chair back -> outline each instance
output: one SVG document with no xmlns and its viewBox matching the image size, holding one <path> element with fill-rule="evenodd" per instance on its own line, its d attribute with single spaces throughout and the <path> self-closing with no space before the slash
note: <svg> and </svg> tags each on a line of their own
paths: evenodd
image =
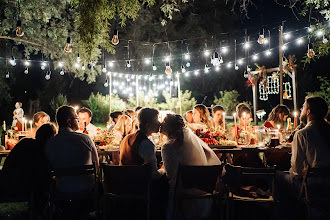
<svg viewBox="0 0 330 220">
<path fill-rule="evenodd" d="M 223 167 L 223 165 L 201 166 L 195 166 L 183 165 L 179 164 L 178 171 L 177 181 L 176 184 L 176 188 L 182 188 L 186 189 L 195 188 L 212 194 L 215 189 L 221 175 Z"/>
<path fill-rule="evenodd" d="M 151 184 L 151 167 L 149 163 L 144 164 L 141 166 L 124 165 L 126 166 L 111 165 L 103 163 L 102 165 L 103 173 L 103 182 L 105 193 L 110 193 L 118 195 L 146 195 L 149 193 Z"/>
</svg>

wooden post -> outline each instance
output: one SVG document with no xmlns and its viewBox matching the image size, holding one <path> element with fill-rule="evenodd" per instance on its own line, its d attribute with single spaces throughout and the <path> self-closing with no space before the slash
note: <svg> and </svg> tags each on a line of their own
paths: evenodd
<svg viewBox="0 0 330 220">
<path fill-rule="evenodd" d="M 111 113 L 111 104 L 112 98 L 111 97 L 112 93 L 111 95 L 112 85 L 112 74 L 110 71 L 108 75 L 109 75 L 109 121 L 111 121 L 110 115 Z"/>
<path fill-rule="evenodd" d="M 297 100 L 298 102 L 297 97 L 297 73 L 295 67 L 292 72 L 292 85 L 293 89 L 292 87 L 293 95 L 294 111 L 295 112 L 299 111 L 298 110 L 298 108 L 297 104 L 298 106 Z"/>
<path fill-rule="evenodd" d="M 280 91 L 280 104 L 283 104 L 283 48 L 282 50 L 283 42 L 283 28 L 282 24 L 279 28 L 279 65 L 280 73 L 279 77 Z"/>
<path fill-rule="evenodd" d="M 180 115 L 182 115 L 182 105 L 181 100 L 182 102 L 181 98 L 181 94 L 180 83 L 180 75 L 178 71 L 177 73 L 177 77 L 178 87 L 178 91 L 179 105 Z"/>
<path fill-rule="evenodd" d="M 139 105 L 139 93 L 138 78 L 140 76 L 136 75 L 136 107 L 140 106 Z"/>
<path fill-rule="evenodd" d="M 252 84 L 253 100 L 253 108 L 254 120 L 256 127 L 258 124 L 258 119 L 256 114 L 258 106 L 257 99 L 258 98 L 257 95 L 257 85 L 256 86 L 253 82 Z M 259 83 L 255 83 L 257 84 Z"/>
</svg>

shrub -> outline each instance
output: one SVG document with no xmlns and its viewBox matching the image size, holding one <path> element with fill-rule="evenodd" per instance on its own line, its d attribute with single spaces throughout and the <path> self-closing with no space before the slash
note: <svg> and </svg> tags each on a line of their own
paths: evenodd
<svg viewBox="0 0 330 220">
<path fill-rule="evenodd" d="M 228 114 L 232 114 L 230 113 L 235 112 L 235 109 L 238 103 L 239 103 L 237 99 L 239 97 L 239 93 L 235 90 L 229 91 L 224 90 L 226 91 L 220 91 L 220 97 L 215 96 L 214 104 L 223 106 L 225 110 Z"/>
<path fill-rule="evenodd" d="M 59 95 L 55 97 L 51 100 L 50 105 L 53 111 L 56 112 L 57 108 L 58 108 L 63 105 L 68 105 L 67 97 L 64 95 L 63 94 L 59 94 Z"/>
</svg>

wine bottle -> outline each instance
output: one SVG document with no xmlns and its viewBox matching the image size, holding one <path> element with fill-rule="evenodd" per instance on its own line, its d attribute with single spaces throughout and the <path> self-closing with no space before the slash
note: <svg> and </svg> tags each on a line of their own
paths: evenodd
<svg viewBox="0 0 330 220">
<path fill-rule="evenodd" d="M 88 134 L 87 127 L 86 123 L 87 124 L 88 123 L 84 122 L 84 128 L 83 132 L 84 134 Z"/>
<path fill-rule="evenodd" d="M 1 145 L 5 147 L 6 147 L 6 143 L 8 135 L 7 132 L 6 128 L 6 124 L 5 121 L 3 121 L 3 125 L 1 126 L 3 126 L 3 130 L 1 134 Z"/>
</svg>

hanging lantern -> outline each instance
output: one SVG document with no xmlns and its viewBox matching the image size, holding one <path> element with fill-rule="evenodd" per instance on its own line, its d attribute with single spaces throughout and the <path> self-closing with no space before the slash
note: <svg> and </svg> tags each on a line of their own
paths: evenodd
<svg viewBox="0 0 330 220">
<path fill-rule="evenodd" d="M 71 53 L 72 52 L 71 39 L 72 38 L 68 37 L 67 40 L 66 44 L 64 48 L 64 51 L 68 53 Z"/>
<path fill-rule="evenodd" d="M 323 35 L 323 40 L 321 41 L 325 44 L 328 43 L 328 39 Z"/>
<path fill-rule="evenodd" d="M 63 69 L 62 70 L 61 68 L 60 74 L 62 77 L 65 73 Z"/>
<path fill-rule="evenodd" d="M 129 69 L 131 66 L 131 64 L 129 60 L 126 62 L 126 65 Z"/>
<path fill-rule="evenodd" d="M 10 78 L 10 75 L 9 70 L 5 76 L 7 79 Z"/>
<path fill-rule="evenodd" d="M 264 45 L 265 40 L 264 33 L 264 29 L 261 29 L 259 34 L 258 41 L 257 42 L 262 45 L 263 43 Z"/>
<path fill-rule="evenodd" d="M 45 78 L 46 80 L 50 80 L 51 72 L 50 70 L 46 72 Z"/>
<path fill-rule="evenodd" d="M 107 78 L 104 84 L 104 87 L 108 87 L 109 85 L 108 80 Z"/>
<path fill-rule="evenodd" d="M 156 65 L 153 63 L 152 67 L 153 71 L 156 71 L 157 69 Z"/>
<path fill-rule="evenodd" d="M 25 74 L 28 74 L 29 71 L 27 66 L 24 71 Z"/>
<path fill-rule="evenodd" d="M 171 75 L 172 74 L 172 70 L 170 66 L 170 63 L 168 62 L 165 63 L 166 67 L 165 72 L 167 75 Z"/>
<path fill-rule="evenodd" d="M 312 59 L 313 57 L 314 59 L 315 53 L 313 49 L 310 45 L 309 43 L 308 45 L 308 50 L 307 54 L 308 58 Z"/>
<path fill-rule="evenodd" d="M 182 73 L 185 73 L 186 71 L 185 67 L 182 63 L 181 67 Z"/>
<path fill-rule="evenodd" d="M 25 34 L 24 33 L 22 29 L 22 25 L 21 20 L 18 20 L 17 23 L 16 35 L 19 37 L 21 37 Z"/>
<path fill-rule="evenodd" d="M 219 66 L 220 65 L 220 61 L 219 56 L 217 52 L 214 52 L 214 53 L 211 58 L 211 62 L 213 65 L 214 66 Z"/>
<path fill-rule="evenodd" d="M 118 30 L 115 30 L 114 33 L 113 37 L 111 41 L 113 45 L 118 45 L 119 43 Z"/>
<path fill-rule="evenodd" d="M 17 62 L 16 64 L 16 60 L 14 56 L 13 55 L 9 61 L 12 66 L 16 66 Z"/>
</svg>

